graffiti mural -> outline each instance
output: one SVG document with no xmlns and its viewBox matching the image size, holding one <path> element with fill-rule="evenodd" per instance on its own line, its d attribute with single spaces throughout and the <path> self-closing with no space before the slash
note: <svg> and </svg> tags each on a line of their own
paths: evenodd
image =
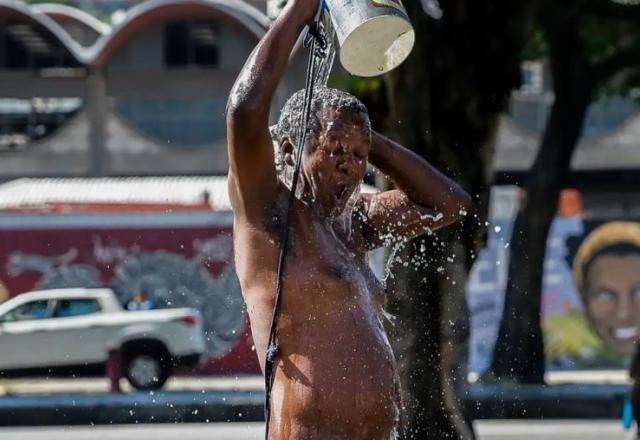
<svg viewBox="0 0 640 440">
<path fill-rule="evenodd" d="M 580 215 L 557 216 L 552 224 L 545 254 L 542 300 L 542 324 L 545 341 L 547 370 L 560 370 L 625 368 L 640 333 L 640 223 L 633 221 L 607 221 L 595 219 L 585 219 Z M 471 314 L 471 335 L 469 359 L 469 371 L 482 374 L 489 366 L 502 314 L 509 258 L 509 243 L 515 209 L 511 197 L 498 197 L 491 202 L 496 204 L 488 233 L 487 246 L 481 252 L 470 274 L 467 290 L 467 299 Z"/>
<path fill-rule="evenodd" d="M 110 287 L 125 306 L 136 291 L 144 290 L 156 308 L 192 307 L 201 311 L 209 361 L 204 372 L 219 373 L 256 373 L 259 368 L 250 334 L 239 283 L 233 265 L 233 249 L 230 224 L 209 228 L 174 227 L 163 229 L 116 228 L 112 229 L 39 229 L 30 231 L 14 230 L 0 230 L 0 266 L 4 269 L 0 275 L 0 281 L 11 296 L 30 290 L 75 287 Z"/>
<path fill-rule="evenodd" d="M 213 277 L 203 263 L 202 258 L 187 259 L 180 255 L 161 251 L 152 253 L 143 253 L 126 257 L 116 266 L 111 286 L 123 304 L 129 303 L 135 290 L 143 290 L 157 307 L 165 308 L 191 307 L 200 310 L 203 316 L 205 335 L 209 356 L 217 357 L 227 352 L 235 343 L 242 331 L 245 322 L 244 315 L 244 304 L 241 296 L 239 283 L 235 272 L 230 264 L 226 266 L 218 277 Z"/>
<path fill-rule="evenodd" d="M 591 328 L 602 342 L 604 347 L 614 355 L 629 357 L 634 353 L 636 341 L 639 335 L 640 323 L 640 223 L 617 221 L 592 226 L 591 230 L 581 242 L 573 260 L 574 279 L 584 305 L 585 315 Z"/>
</svg>

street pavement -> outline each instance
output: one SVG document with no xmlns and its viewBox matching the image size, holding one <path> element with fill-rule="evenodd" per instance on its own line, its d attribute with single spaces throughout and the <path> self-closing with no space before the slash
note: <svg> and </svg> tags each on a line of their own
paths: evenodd
<svg viewBox="0 0 640 440">
<path fill-rule="evenodd" d="M 258 440 L 263 438 L 263 423 L 229 423 L 227 424 L 168 424 L 111 426 L 38 428 L 0 428 L 0 440 L 90 440 L 94 439 L 107 440 L 173 440 L 181 438 L 192 440 Z M 624 431 L 618 421 L 539 421 L 489 420 L 475 423 L 479 440 L 545 440 L 549 439 L 560 440 L 630 440 L 633 436 L 631 431 Z"/>
<path fill-rule="evenodd" d="M 475 422 L 475 429 L 479 440 L 609 440 L 629 440 L 634 438 L 634 431 L 625 431 L 622 427 L 620 421 L 614 420 L 591 421 L 575 420 L 559 420 L 551 421 L 529 420 L 487 420 Z"/>
<path fill-rule="evenodd" d="M 67 394 L 92 394 L 109 392 L 109 380 L 105 378 L 22 378 L 20 379 L 6 379 L 0 380 L 0 395 Z M 241 391 L 264 390 L 264 379 L 260 376 L 244 376 L 203 376 L 181 377 L 171 377 L 164 386 L 163 391 L 189 391 L 200 392 L 204 390 L 223 390 L 227 391 L 234 390 Z M 123 392 L 127 393 L 133 391 L 126 379 L 120 379 L 120 386 Z"/>
</svg>

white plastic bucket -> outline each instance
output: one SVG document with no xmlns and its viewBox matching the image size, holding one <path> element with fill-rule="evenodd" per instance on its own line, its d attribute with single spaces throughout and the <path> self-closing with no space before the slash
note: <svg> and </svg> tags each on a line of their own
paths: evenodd
<svg viewBox="0 0 640 440">
<path fill-rule="evenodd" d="M 383 74 L 393 69 L 402 63 L 408 56 L 413 48 L 415 41 L 415 33 L 405 9 L 400 0 L 324 0 L 331 15 L 340 46 L 340 61 L 344 68 L 353 75 L 365 77 L 370 77 Z"/>
</svg>

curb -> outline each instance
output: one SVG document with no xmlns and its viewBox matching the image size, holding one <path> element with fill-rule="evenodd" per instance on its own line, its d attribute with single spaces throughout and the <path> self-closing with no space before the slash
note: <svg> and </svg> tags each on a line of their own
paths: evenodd
<svg viewBox="0 0 640 440">
<path fill-rule="evenodd" d="M 0 397 L 0 426 L 38 426 L 93 425 L 152 423 L 204 423 L 227 422 L 264 422 L 264 391 L 230 391 L 179 392 L 175 391 L 119 394 L 33 395 Z M 472 384 L 469 390 L 469 396 L 464 403 L 464 409 L 471 419 L 616 419 L 620 417 L 624 399 L 631 388 L 627 385 L 582 385 L 568 384 L 547 386 L 533 385 L 494 385 Z"/>
<path fill-rule="evenodd" d="M 621 415 L 625 397 L 629 395 L 631 387 L 625 384 L 569 384 L 547 385 L 522 385 L 472 384 L 470 388 L 469 399 L 465 400 L 464 409 L 474 419 L 518 418 L 525 419 L 619 419 Z"/>
<path fill-rule="evenodd" d="M 238 422 L 243 421 L 256 422 L 264 420 L 263 409 L 264 391 L 208 391 L 206 392 L 160 392 L 121 394 L 69 395 L 40 395 L 0 397 L 0 426 L 43 426 L 129 424 L 144 423 L 191 423 Z"/>
</svg>

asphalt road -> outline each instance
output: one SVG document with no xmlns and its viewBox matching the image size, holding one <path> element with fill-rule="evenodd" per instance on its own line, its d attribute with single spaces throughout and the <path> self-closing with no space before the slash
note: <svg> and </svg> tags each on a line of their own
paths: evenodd
<svg viewBox="0 0 640 440">
<path fill-rule="evenodd" d="M 259 423 L 233 423 L 229 424 L 213 424 L 141 425 L 47 428 L 0 428 L 0 440 L 143 440 L 147 439 L 160 440 L 173 440 L 182 438 L 192 440 L 257 440 L 263 438 L 263 425 Z M 631 431 L 624 432 L 618 421 L 501 421 L 480 421 L 476 427 L 479 440 L 594 440 L 629 440 L 633 437 Z"/>
</svg>

